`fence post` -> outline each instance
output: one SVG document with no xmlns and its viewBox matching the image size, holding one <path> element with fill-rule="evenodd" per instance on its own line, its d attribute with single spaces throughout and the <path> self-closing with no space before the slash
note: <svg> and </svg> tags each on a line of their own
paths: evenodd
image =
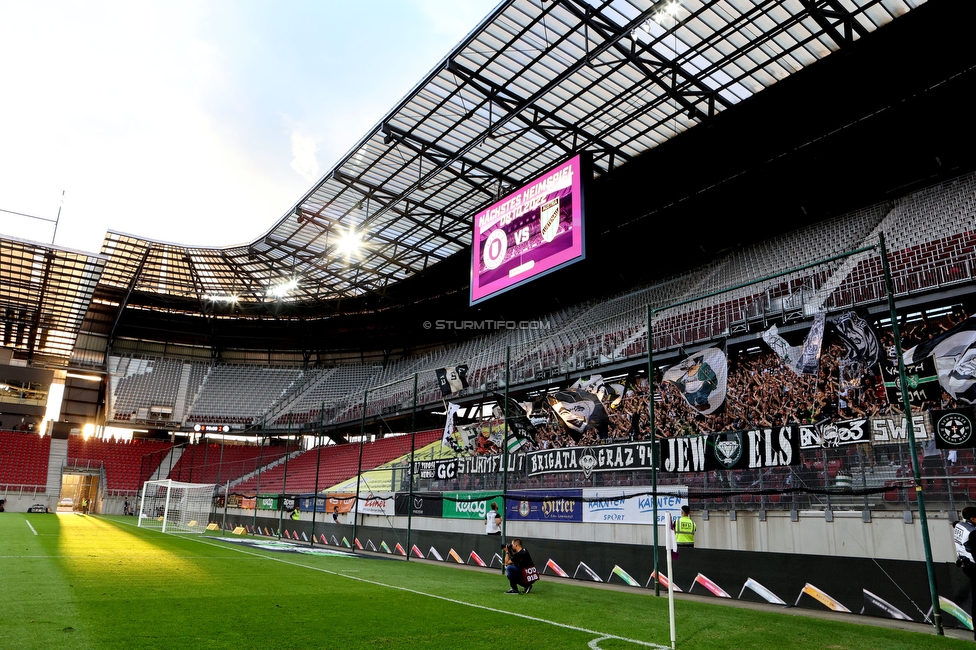
<svg viewBox="0 0 976 650">
<path fill-rule="evenodd" d="M 887 296 L 899 373 L 899 383 L 902 395 L 902 406 L 905 412 L 907 433 L 913 476 L 914 487 L 917 497 L 922 538 L 930 595 L 932 603 L 933 621 L 938 635 L 944 635 L 941 611 L 935 577 L 927 519 L 917 454 L 912 413 L 908 395 L 908 389 L 894 296 L 894 291 L 886 249 L 884 233 L 878 235 Z"/>
</svg>

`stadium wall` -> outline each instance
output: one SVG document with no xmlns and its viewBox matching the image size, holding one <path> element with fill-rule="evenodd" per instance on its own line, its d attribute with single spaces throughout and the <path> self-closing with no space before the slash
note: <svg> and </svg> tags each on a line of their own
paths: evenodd
<svg viewBox="0 0 976 650">
<path fill-rule="evenodd" d="M 25 512 L 33 505 L 41 505 L 50 508 L 53 513 L 56 509 L 58 501 L 58 494 L 48 495 L 42 487 L 37 489 L 26 489 L 22 491 L 0 491 L 0 499 L 5 499 L 4 508 L 6 512 Z"/>
<path fill-rule="evenodd" d="M 797 511 L 797 521 L 792 521 L 791 511 L 767 511 L 763 522 L 760 511 L 735 511 L 734 520 L 731 511 L 713 511 L 705 521 L 697 511 L 692 515 L 698 526 L 695 545 L 699 549 L 877 559 L 884 559 L 924 562 L 918 511 L 875 511 L 868 522 L 863 521 L 861 511 L 832 511 L 833 521 L 826 521 L 824 511 Z M 653 542 L 653 528 L 647 525 L 631 524 L 528 522 L 509 522 L 506 527 L 507 536 L 537 539 L 560 539 L 600 545 L 649 547 Z M 462 537 L 482 534 L 485 526 L 480 519 L 452 519 L 415 516 L 412 520 L 412 531 Z M 934 561 L 952 563 L 955 559 L 949 514 L 943 511 L 927 512 Z M 402 516 L 382 517 L 364 514 L 362 526 L 398 529 L 406 538 L 407 518 Z M 228 521 L 249 523 L 254 519 L 252 511 L 228 509 Z M 333 525 L 328 514 L 317 515 L 316 526 Z M 311 526 L 311 514 L 304 513 L 299 524 Z M 659 529 L 660 544 L 664 545 L 664 530 L 662 525 Z M 222 522 L 223 512 L 218 510 L 217 521 Z M 277 530 L 277 516 L 274 521 Z"/>
<path fill-rule="evenodd" d="M 900 545 L 921 556 L 917 518 L 907 525 L 904 518 L 876 517 L 869 524 L 862 521 L 860 512 L 836 513 L 833 523 L 824 522 L 823 513 L 802 513 L 798 521 L 771 513 L 763 523 L 756 512 L 742 513 L 733 521 L 712 515 L 707 522 L 699 520 L 698 547 L 681 549 L 674 561 L 674 584 L 684 592 L 771 602 L 773 597 L 788 605 L 922 621 L 931 607 L 924 561 L 884 556 Z M 520 536 L 544 576 L 564 575 L 581 580 L 628 584 L 646 588 L 653 587 L 652 528 L 634 525 L 518 523 L 507 526 L 508 539 Z M 500 537 L 484 535 L 480 520 L 438 520 L 415 517 L 408 541 L 405 517 L 367 517 L 357 531 L 357 539 L 367 550 L 388 548 L 392 554 L 406 553 L 451 563 L 477 564 L 497 570 L 501 567 Z M 950 613 L 970 610 L 968 581 L 951 562 L 951 541 L 947 516 L 938 512 L 929 518 L 936 556 L 936 577 L 940 596 L 951 601 L 944 623 L 949 626 L 965 625 Z M 354 544 L 352 525 L 317 521 L 315 531 L 320 545 L 324 536 L 329 545 Z M 311 534 L 311 517 L 305 514 L 302 521 L 281 521 L 281 536 L 306 543 Z M 255 519 L 242 511 L 228 515 L 225 527 L 241 525 L 251 529 Z M 279 518 L 258 517 L 258 525 L 272 532 L 278 531 Z M 714 547 L 724 537 L 740 545 L 735 549 Z M 666 572 L 666 554 L 659 550 L 660 571 Z M 499 590 L 507 586 L 499 576 Z"/>
</svg>

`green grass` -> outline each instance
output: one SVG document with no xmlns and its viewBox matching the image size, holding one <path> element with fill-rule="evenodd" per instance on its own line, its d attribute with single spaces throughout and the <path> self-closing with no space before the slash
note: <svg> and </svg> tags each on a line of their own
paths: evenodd
<svg viewBox="0 0 976 650">
<path fill-rule="evenodd" d="M 668 646 L 667 600 L 645 592 L 611 591 L 544 579 L 527 597 L 503 595 L 507 583 L 498 572 L 461 570 L 450 566 L 357 557 L 327 557 L 276 553 L 246 548 L 206 538 L 187 538 L 134 528 L 134 518 L 4 514 L 0 518 L 0 648 L 417 648 L 421 649 L 486 648 L 585 650 L 593 639 L 608 635 Z M 770 648 L 884 649 L 969 648 L 973 642 L 856 624 L 681 601 L 677 605 L 677 648 Z M 602 650 L 646 647 L 612 637 L 598 642 Z M 28 519 L 39 534 L 34 536 L 27 524 Z"/>
</svg>

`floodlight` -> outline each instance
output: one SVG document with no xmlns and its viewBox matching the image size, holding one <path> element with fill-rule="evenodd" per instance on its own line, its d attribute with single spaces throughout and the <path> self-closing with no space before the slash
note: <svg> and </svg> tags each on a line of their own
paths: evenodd
<svg viewBox="0 0 976 650">
<path fill-rule="evenodd" d="M 229 303 L 237 303 L 239 300 L 239 296 L 235 295 L 208 294 L 203 296 L 204 300 L 212 302 Z"/>
<path fill-rule="evenodd" d="M 288 295 L 293 289 L 297 288 L 298 284 L 297 278 L 292 278 L 292 279 L 271 287 L 267 291 L 265 294 L 276 298 L 282 298 Z"/>
<path fill-rule="evenodd" d="M 97 375 L 77 374 L 79 373 L 68 372 L 65 377 L 69 378 L 83 380 L 93 382 L 102 382 L 102 377 Z"/>
<path fill-rule="evenodd" d="M 337 243 L 337 253 L 348 258 L 352 255 L 358 253 L 362 246 L 362 233 L 351 230 L 341 236 Z"/>
</svg>

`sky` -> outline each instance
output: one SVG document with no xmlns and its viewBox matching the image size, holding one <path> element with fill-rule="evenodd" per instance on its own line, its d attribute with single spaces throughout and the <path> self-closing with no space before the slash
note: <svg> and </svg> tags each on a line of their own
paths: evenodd
<svg viewBox="0 0 976 650">
<path fill-rule="evenodd" d="M 471 0 L 167 1 L 81 2 L 6 0 L 0 3 L 0 210 L 0 235 L 98 253 L 107 229 L 186 245 L 227 246 L 249 242 L 264 234 L 363 136 L 492 10 L 498 0 Z M 53 220 L 60 212 L 59 225 L 9 213 L 10 211 Z"/>
</svg>

